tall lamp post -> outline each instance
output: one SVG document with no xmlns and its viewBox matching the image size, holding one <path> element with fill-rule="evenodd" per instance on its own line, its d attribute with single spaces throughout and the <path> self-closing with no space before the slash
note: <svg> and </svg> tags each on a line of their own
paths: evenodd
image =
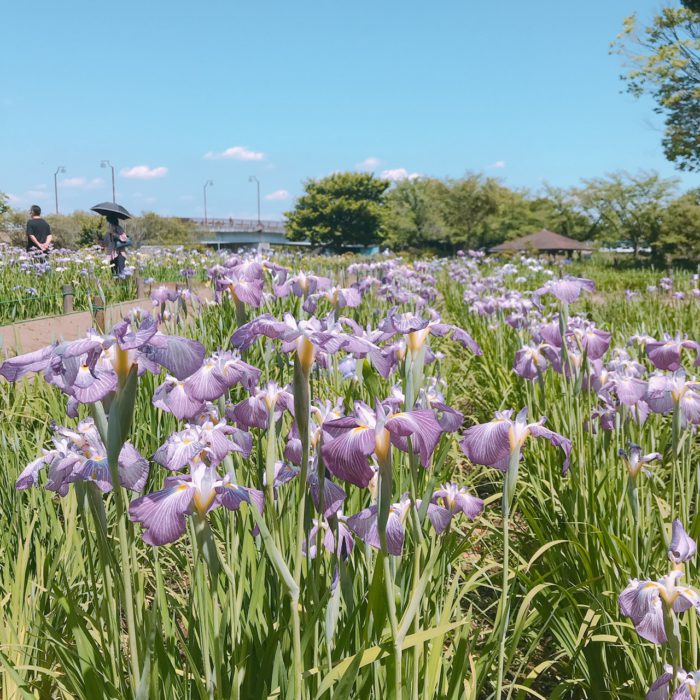
<svg viewBox="0 0 700 700">
<path fill-rule="evenodd" d="M 112 186 L 113 203 L 116 203 L 115 188 L 115 167 L 111 164 L 109 160 L 101 160 L 101 168 L 105 168 L 107 167 L 111 168 Z"/>
<path fill-rule="evenodd" d="M 255 182 L 257 189 L 257 219 L 258 245 L 258 250 L 260 253 L 262 246 L 262 237 L 263 227 L 261 222 L 260 205 L 260 183 L 257 177 L 252 174 L 249 178 L 249 182 Z"/>
<path fill-rule="evenodd" d="M 58 196 L 57 177 L 58 173 L 65 173 L 67 169 L 63 166 L 58 166 L 58 167 L 54 174 L 54 178 L 55 200 L 55 210 L 57 215 L 59 212 Z"/>
<path fill-rule="evenodd" d="M 204 203 L 204 223 L 206 227 L 208 225 L 207 204 L 207 186 L 213 186 L 214 184 L 212 180 L 207 180 L 204 185 L 203 189 Z"/>
<path fill-rule="evenodd" d="M 261 224 L 260 203 L 260 183 L 257 177 L 252 174 L 249 178 L 249 182 L 255 182 L 257 187 L 257 216 L 258 230 L 261 230 L 262 226 Z"/>
</svg>

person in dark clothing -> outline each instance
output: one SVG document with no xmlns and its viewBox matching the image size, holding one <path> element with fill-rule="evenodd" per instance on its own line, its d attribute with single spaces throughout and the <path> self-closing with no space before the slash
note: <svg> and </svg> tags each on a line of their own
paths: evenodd
<svg viewBox="0 0 700 700">
<path fill-rule="evenodd" d="M 35 252 L 43 256 L 47 254 L 52 242 L 52 236 L 50 226 L 41 216 L 41 209 L 37 204 L 30 207 L 30 218 L 27 223 L 26 229 L 27 237 L 27 246 L 26 248 L 28 252 Z"/>
<path fill-rule="evenodd" d="M 115 216 L 107 215 L 107 233 L 105 239 L 105 244 L 110 256 L 110 262 L 114 276 L 120 276 L 123 274 L 126 261 L 126 256 L 124 248 L 117 245 L 128 240 L 123 228 L 119 225 L 119 219 Z"/>
</svg>

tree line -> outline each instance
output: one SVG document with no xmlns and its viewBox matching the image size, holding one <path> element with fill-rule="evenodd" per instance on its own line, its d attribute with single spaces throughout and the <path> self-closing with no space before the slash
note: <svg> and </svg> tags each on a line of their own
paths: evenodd
<svg viewBox="0 0 700 700">
<path fill-rule="evenodd" d="M 200 236 L 195 223 L 189 220 L 175 217 L 164 217 L 152 212 L 144 212 L 139 216 L 122 223 L 134 245 L 192 245 L 199 241 Z M 106 234 L 106 223 L 104 218 L 92 212 L 76 211 L 70 214 L 45 214 L 44 217 L 50 225 L 56 246 L 71 249 L 101 244 Z M 26 243 L 26 224 L 28 213 L 10 207 L 5 197 L 0 192 L 0 242 L 16 245 L 23 247 Z"/>
<path fill-rule="evenodd" d="M 368 173 L 340 172 L 321 179 L 308 179 L 293 209 L 285 214 L 289 240 L 309 240 L 312 245 L 334 249 L 380 245 L 396 250 L 429 251 L 446 255 L 461 249 L 486 250 L 502 242 L 545 228 L 575 239 L 609 247 L 627 245 L 636 253 L 649 251 L 655 260 L 700 260 L 700 188 L 680 192 L 677 179 L 662 178 L 655 172 L 630 173 L 622 171 L 596 178 L 586 179 L 567 189 L 545 184 L 538 192 L 512 188 L 499 179 L 480 173 L 469 173 L 461 178 L 418 177 L 393 183 Z M 200 236 L 193 221 L 146 212 L 124 224 L 135 245 L 196 245 Z M 72 248 L 98 244 L 105 236 L 104 219 L 89 212 L 78 211 L 68 215 L 47 215 L 57 246 Z M 0 240 L 24 246 L 27 212 L 12 210 L 0 193 Z"/>
<path fill-rule="evenodd" d="M 310 240 L 313 245 L 334 247 L 384 245 L 397 250 L 426 249 L 446 254 L 461 249 L 488 249 L 497 244 L 544 228 L 581 241 L 590 241 L 602 246 L 628 245 L 635 254 L 648 249 L 656 259 L 700 259 L 700 188 L 680 193 L 677 180 L 661 178 L 656 172 L 631 173 L 620 171 L 601 177 L 582 180 L 579 186 L 568 188 L 545 185 L 539 192 L 510 188 L 499 179 L 479 173 L 470 173 L 461 178 L 418 177 L 391 183 L 368 173 L 346 172 L 306 181 L 304 191 L 291 211 L 287 212 L 287 236 L 293 240 Z"/>
</svg>

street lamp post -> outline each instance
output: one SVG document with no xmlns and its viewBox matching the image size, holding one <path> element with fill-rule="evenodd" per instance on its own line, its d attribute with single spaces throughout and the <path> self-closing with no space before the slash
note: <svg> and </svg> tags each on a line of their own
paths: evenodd
<svg viewBox="0 0 700 700">
<path fill-rule="evenodd" d="M 54 178 L 55 200 L 55 210 L 57 215 L 59 212 L 58 196 L 57 177 L 58 173 L 65 173 L 67 169 L 63 166 L 58 166 L 58 167 L 54 174 Z"/>
<path fill-rule="evenodd" d="M 101 168 L 111 167 L 112 187 L 113 203 L 116 203 L 115 188 L 115 167 L 111 164 L 109 160 L 101 160 Z"/>
<path fill-rule="evenodd" d="M 249 182 L 255 182 L 257 189 L 257 219 L 258 245 L 258 252 L 260 252 L 262 248 L 262 237 L 263 227 L 261 222 L 260 205 L 260 183 L 257 177 L 253 175 L 249 176 Z"/>
<path fill-rule="evenodd" d="M 204 201 L 204 223 L 206 227 L 208 225 L 207 204 L 207 186 L 213 186 L 214 184 L 212 180 L 207 180 L 204 185 L 203 189 Z"/>
<path fill-rule="evenodd" d="M 257 218 L 258 228 L 260 231 L 261 227 L 260 200 L 260 183 L 257 177 L 252 174 L 249 178 L 249 182 L 255 182 L 257 187 Z"/>
</svg>

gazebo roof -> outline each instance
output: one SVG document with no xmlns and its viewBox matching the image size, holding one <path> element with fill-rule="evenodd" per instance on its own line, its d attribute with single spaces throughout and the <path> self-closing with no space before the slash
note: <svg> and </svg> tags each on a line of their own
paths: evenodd
<svg viewBox="0 0 700 700">
<path fill-rule="evenodd" d="M 491 249 L 493 252 L 506 251 L 522 251 L 535 250 L 543 252 L 560 251 L 590 251 L 594 249 L 589 245 L 545 229 L 541 231 L 512 240 L 507 241 Z"/>
</svg>

